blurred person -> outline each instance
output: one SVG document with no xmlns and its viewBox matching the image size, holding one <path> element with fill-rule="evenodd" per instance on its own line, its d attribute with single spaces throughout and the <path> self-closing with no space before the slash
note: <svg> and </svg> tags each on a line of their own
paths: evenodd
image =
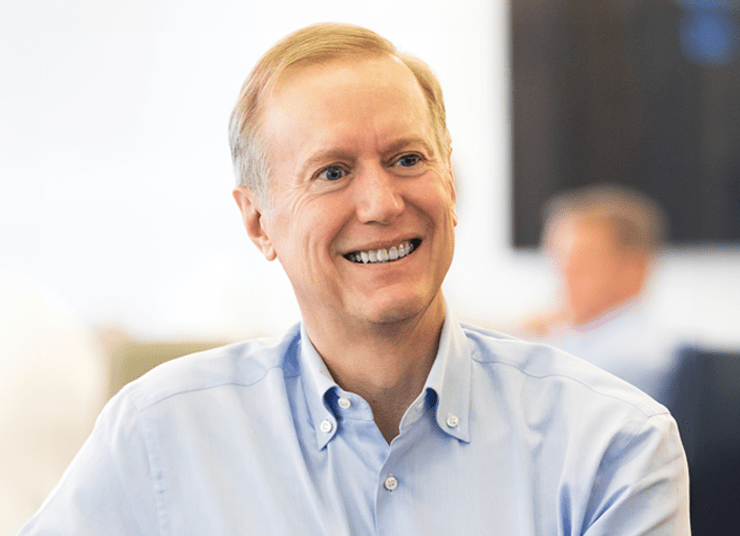
<svg viewBox="0 0 740 536">
<path fill-rule="evenodd" d="M 12 273 L 0 273 L 0 536 L 15 535 L 22 525 L 39 507 L 92 430 L 95 418 L 105 402 L 108 384 L 105 356 L 94 335 L 73 313 L 47 291 L 27 277 Z"/>
<path fill-rule="evenodd" d="M 667 232 L 667 220 L 660 206 L 653 200 L 637 190 L 622 186 L 598 184 L 564 192 L 551 200 L 547 206 L 542 247 L 550 257 L 561 288 L 561 305 L 553 313 L 530 320 L 526 327 L 528 334 L 586 360 L 631 383 L 662 403 L 669 404 L 672 398 L 672 380 L 683 343 L 674 333 L 662 326 L 650 311 L 645 298 L 645 289 L 650 277 L 655 257 L 662 247 Z"/>
<path fill-rule="evenodd" d="M 182 534 L 358 535 L 369 534 L 611 534 L 688 535 L 688 471 L 674 420 L 666 410 L 637 389 L 560 351 L 457 323 L 440 289 L 453 257 L 456 197 L 450 163 L 451 146 L 439 82 L 426 64 L 397 50 L 390 42 L 364 27 L 322 23 L 288 35 L 263 56 L 247 78 L 232 115 L 230 137 L 238 184 L 234 192 L 248 236 L 269 262 L 278 258 L 292 284 L 303 319 L 280 340 L 254 340 L 176 359 L 124 387 L 104 409 L 91 436 L 52 495 L 22 531 L 21 535 Z"/>
</svg>

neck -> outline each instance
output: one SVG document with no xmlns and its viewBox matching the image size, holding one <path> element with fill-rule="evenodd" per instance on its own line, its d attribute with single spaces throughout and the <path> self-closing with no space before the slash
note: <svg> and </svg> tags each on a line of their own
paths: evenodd
<svg viewBox="0 0 740 536">
<path fill-rule="evenodd" d="M 603 302 L 600 307 L 587 311 L 580 311 L 580 314 L 573 313 L 571 322 L 574 327 L 582 327 L 600 320 L 606 315 L 620 309 L 628 304 L 637 301 L 641 292 L 633 292 L 627 293 L 612 300 Z"/>
<path fill-rule="evenodd" d="M 376 424 L 388 443 L 398 434 L 400 422 L 405 411 L 421 392 L 434 361 L 445 316 L 444 301 L 441 295 L 428 308 L 419 314 L 399 322 L 376 324 L 353 325 L 345 319 L 335 319 L 334 323 L 312 323 L 306 320 L 306 328 L 313 344 L 324 361 L 337 384 L 345 390 L 362 396 L 371 406 Z"/>
</svg>

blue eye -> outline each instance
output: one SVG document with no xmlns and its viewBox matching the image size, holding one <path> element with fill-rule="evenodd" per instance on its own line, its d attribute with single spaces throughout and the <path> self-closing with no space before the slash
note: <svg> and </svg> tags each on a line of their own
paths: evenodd
<svg viewBox="0 0 740 536">
<path fill-rule="evenodd" d="M 329 181 L 335 181 L 340 179 L 344 177 L 346 173 L 345 170 L 337 166 L 329 166 L 322 171 L 318 176 L 320 178 Z"/>
<path fill-rule="evenodd" d="M 396 164 L 405 167 L 411 167 L 417 165 L 421 159 L 419 155 L 413 154 L 409 154 L 401 157 L 397 160 Z"/>
</svg>

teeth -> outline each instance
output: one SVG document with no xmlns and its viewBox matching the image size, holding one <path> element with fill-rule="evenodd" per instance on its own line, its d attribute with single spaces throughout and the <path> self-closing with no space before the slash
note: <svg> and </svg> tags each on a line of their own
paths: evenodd
<svg viewBox="0 0 740 536">
<path fill-rule="evenodd" d="M 406 241 L 397 246 L 392 247 L 388 250 L 384 249 L 373 250 L 354 252 L 344 256 L 349 260 L 353 262 L 366 264 L 371 263 L 381 263 L 392 262 L 408 255 L 418 247 L 419 241 L 414 241 L 410 242 Z"/>
</svg>

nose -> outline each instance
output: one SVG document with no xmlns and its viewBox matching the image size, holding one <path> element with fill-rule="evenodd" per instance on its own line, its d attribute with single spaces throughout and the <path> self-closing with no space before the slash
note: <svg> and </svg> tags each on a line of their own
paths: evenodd
<svg viewBox="0 0 740 536">
<path fill-rule="evenodd" d="M 363 223 L 373 223 L 388 224 L 393 222 L 404 210 L 404 202 L 402 194 L 402 185 L 403 179 L 395 176 L 379 164 L 366 165 L 361 169 L 353 184 L 354 188 L 354 198 L 358 219 Z"/>
</svg>

